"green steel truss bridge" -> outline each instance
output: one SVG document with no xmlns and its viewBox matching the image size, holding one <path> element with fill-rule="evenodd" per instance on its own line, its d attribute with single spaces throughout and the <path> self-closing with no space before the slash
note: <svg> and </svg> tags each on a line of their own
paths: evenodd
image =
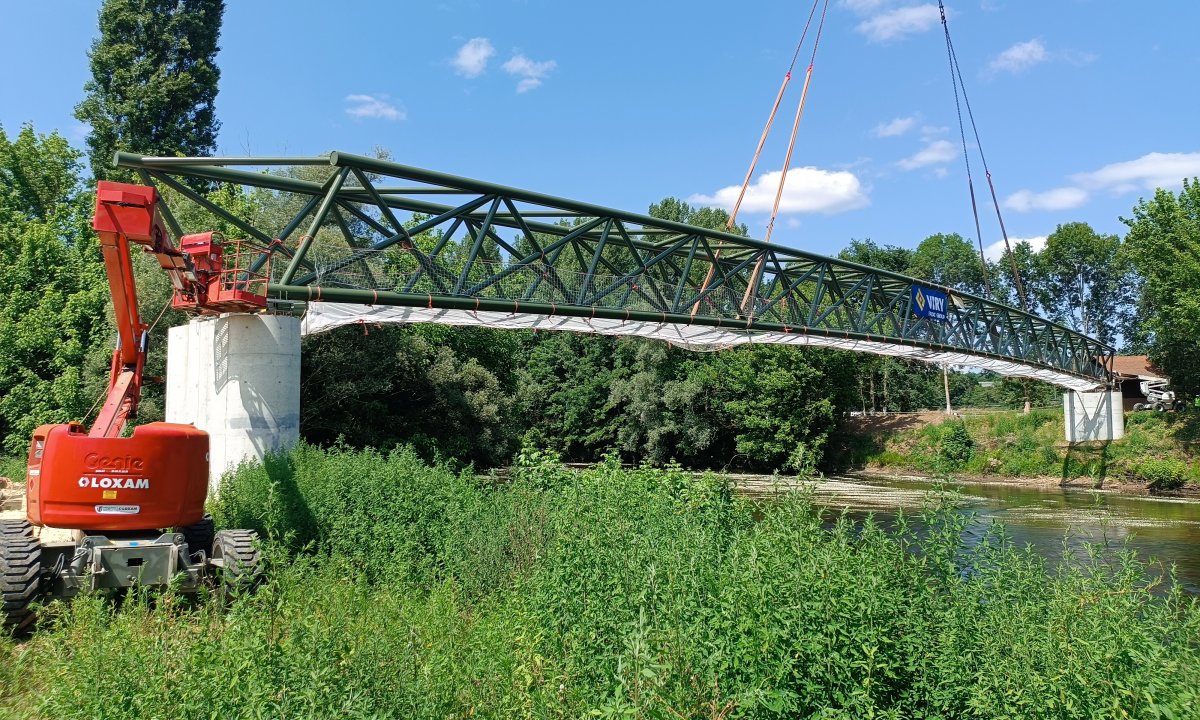
<svg viewBox="0 0 1200 720">
<path fill-rule="evenodd" d="M 347 324 L 426 323 L 555 330 L 656 338 L 700 351 L 750 343 L 820 346 L 992 370 L 1006 376 L 1038 378 L 1078 392 L 1100 389 L 1109 383 L 1114 348 L 1056 323 L 986 299 L 878 269 L 722 232 L 336 151 L 317 158 L 157 158 L 118 153 L 116 162 L 162 190 L 170 203 L 188 200 L 246 237 L 242 278 L 261 277 L 273 302 L 306 304 L 303 332 L 312 333 Z M 244 217 L 190 189 L 199 182 L 234 185 L 259 196 L 274 213 L 271 217 Z M 185 230 L 168 209 L 164 219 L 177 236 Z"/>
</svg>

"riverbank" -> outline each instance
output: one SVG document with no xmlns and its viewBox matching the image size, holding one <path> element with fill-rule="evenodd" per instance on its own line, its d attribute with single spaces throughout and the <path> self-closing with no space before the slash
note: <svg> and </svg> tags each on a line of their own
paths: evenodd
<svg viewBox="0 0 1200 720">
<path fill-rule="evenodd" d="M 965 481 L 1014 483 L 1036 487 L 1058 486 L 1108 490 L 1133 494 L 1176 492 L 1187 494 L 1200 493 L 1200 414 L 1141 412 L 1127 414 L 1124 439 L 1110 443 L 1068 445 L 1063 439 L 1063 411 L 1054 409 L 1039 409 L 1025 415 L 1014 410 L 949 418 L 933 413 L 914 416 L 886 416 L 848 419 L 830 445 L 830 461 L 835 468 L 869 472 L 906 473 L 927 477 L 951 476 Z"/>
<path fill-rule="evenodd" d="M 931 489 L 940 484 L 950 487 L 963 484 L 1033 489 L 1038 490 L 1060 489 L 1066 491 L 1099 492 L 1135 496 L 1175 496 L 1188 499 L 1200 499 L 1200 485 L 1189 485 L 1174 491 L 1153 492 L 1143 483 L 1110 479 L 1101 485 L 1094 484 L 1091 479 L 1079 478 L 1070 479 L 1065 482 L 1059 477 L 1040 476 L 1034 477 L 1004 477 L 958 473 L 947 475 L 908 471 L 902 472 L 882 467 L 869 467 L 864 469 L 810 479 L 801 479 L 788 477 L 744 474 L 726 474 L 737 491 L 753 495 L 762 495 L 781 492 L 815 490 L 832 482 L 835 487 L 844 480 L 889 481 L 896 480 L 921 484 Z"/>
<path fill-rule="evenodd" d="M 1033 476 L 1029 477 L 986 475 L 976 475 L 960 472 L 947 475 L 920 473 L 898 475 L 883 468 L 868 468 L 852 474 L 867 479 L 889 479 L 898 477 L 931 485 L 941 482 L 952 484 L 988 485 L 1045 490 L 1050 489 L 1061 489 L 1067 491 L 1111 493 L 1134 496 L 1146 496 L 1150 495 L 1191 499 L 1200 499 L 1200 485 L 1193 483 L 1171 490 L 1152 490 L 1144 481 L 1112 476 L 1100 480 L 1089 477 L 1075 477 L 1064 479 L 1058 476 Z"/>
</svg>

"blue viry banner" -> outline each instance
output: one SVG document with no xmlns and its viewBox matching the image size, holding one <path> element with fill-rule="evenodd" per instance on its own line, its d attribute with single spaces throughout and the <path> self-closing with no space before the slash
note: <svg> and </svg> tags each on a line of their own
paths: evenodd
<svg viewBox="0 0 1200 720">
<path fill-rule="evenodd" d="M 947 307 L 947 294 L 941 291 L 914 284 L 911 288 L 913 312 L 919 317 L 925 317 L 940 322 L 945 322 L 947 317 L 946 313 Z"/>
</svg>

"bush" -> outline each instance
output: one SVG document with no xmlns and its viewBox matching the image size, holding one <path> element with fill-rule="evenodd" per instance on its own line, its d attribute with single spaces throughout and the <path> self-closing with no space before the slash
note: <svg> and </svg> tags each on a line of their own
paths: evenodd
<svg viewBox="0 0 1200 720">
<path fill-rule="evenodd" d="M 1178 489 L 1184 486 L 1187 482 L 1188 468 L 1186 464 L 1180 460 L 1160 458 L 1152 458 L 1143 461 L 1134 466 L 1134 476 L 1140 480 L 1146 482 L 1151 491 L 1166 491 Z"/>
<path fill-rule="evenodd" d="M 975 442 L 963 421 L 949 421 L 942 424 L 942 431 L 939 449 L 939 458 L 951 469 L 960 469 L 973 457 Z"/>
</svg>

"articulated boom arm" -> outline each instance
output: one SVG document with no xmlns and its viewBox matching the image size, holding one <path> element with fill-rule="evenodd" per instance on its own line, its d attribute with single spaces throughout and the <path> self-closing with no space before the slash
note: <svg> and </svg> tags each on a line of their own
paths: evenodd
<svg viewBox="0 0 1200 720">
<path fill-rule="evenodd" d="M 184 236 L 181 240 L 182 250 L 175 247 L 159 214 L 157 193 L 154 188 L 106 181 L 100 181 L 97 187 L 93 226 L 100 238 L 118 332 L 118 343 L 112 359 L 108 396 L 88 435 L 95 437 L 119 437 L 128 419 L 136 417 L 149 338 L 149 327 L 140 317 L 129 242 L 136 243 L 155 255 L 161 268 L 169 275 L 174 291 L 172 307 L 196 314 L 254 311 L 265 307 L 265 296 L 253 292 L 245 273 L 225 269 L 223 238 L 215 232 Z"/>
</svg>

